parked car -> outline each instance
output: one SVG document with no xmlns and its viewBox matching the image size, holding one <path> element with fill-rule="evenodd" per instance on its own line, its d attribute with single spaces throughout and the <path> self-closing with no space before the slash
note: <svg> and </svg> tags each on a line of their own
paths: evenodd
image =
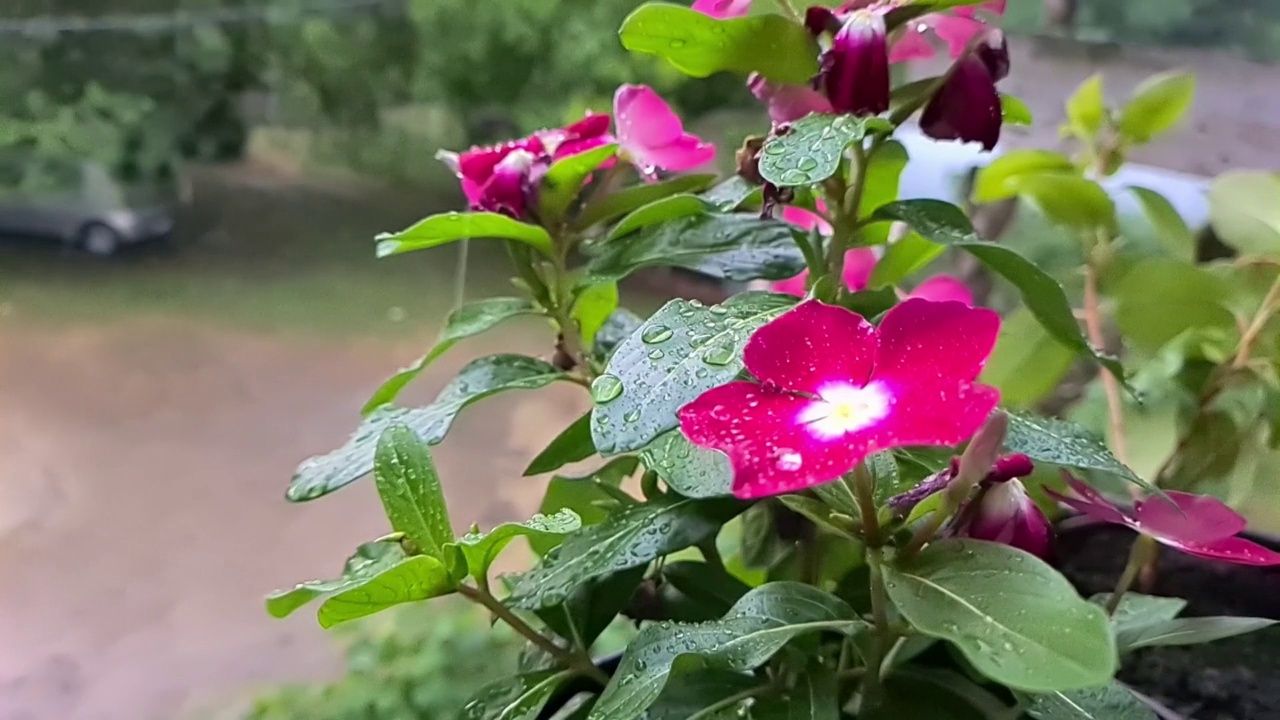
<svg viewBox="0 0 1280 720">
<path fill-rule="evenodd" d="M 99 163 L 69 158 L 14 155 L 0 159 L 0 234 L 54 239 L 96 256 L 110 256 L 126 245 L 167 237 L 173 230 L 177 208 L 184 194 L 176 178 L 127 183 L 114 177 L 109 169 Z"/>
</svg>

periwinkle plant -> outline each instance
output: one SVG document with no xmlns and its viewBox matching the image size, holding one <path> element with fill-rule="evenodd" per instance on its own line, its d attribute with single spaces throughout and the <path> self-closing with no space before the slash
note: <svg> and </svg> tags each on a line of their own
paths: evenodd
<svg viewBox="0 0 1280 720">
<path fill-rule="evenodd" d="M 530 642 L 522 672 L 485 689 L 462 713 L 472 719 L 906 718 L 933 717 L 1155 717 L 1114 675 L 1125 646 L 1107 615 L 1124 599 L 1125 625 L 1184 642 L 1224 636 L 1266 623 L 1182 622 L 1145 595 L 1125 594 L 1146 554 L 1137 552 L 1116 594 L 1085 599 L 1051 566 L 1052 528 L 1044 508 L 1071 509 L 1196 555 L 1249 564 L 1280 564 L 1280 555 L 1240 538 L 1242 518 L 1214 498 L 1162 490 L 1117 459 L 1104 442 L 1072 423 L 1008 410 L 983 371 L 999 342 L 1002 318 L 954 278 L 937 276 L 909 291 L 898 288 L 948 250 L 968 253 L 1014 288 L 1040 331 L 1120 388 L 1127 379 L 1119 363 L 1091 343 L 1057 280 L 1013 249 L 979 239 L 961 208 L 937 200 L 898 200 L 898 178 L 908 159 L 893 134 L 914 117 L 931 138 L 992 146 L 1022 105 L 995 89 L 1010 69 L 997 2 L 862 0 L 802 14 L 786 0 L 772 13 L 747 14 L 751 2 L 700 1 L 692 8 L 653 2 L 639 7 L 620 30 L 624 46 L 661 57 L 691 76 L 738 71 L 768 108 L 771 124 L 739 152 L 739 177 L 689 174 L 714 154 L 649 87 L 620 87 L 612 116 L 596 115 L 501 145 L 442 156 L 458 175 L 471 206 L 378 238 L 382 256 L 480 237 L 503 242 L 511 253 L 519 296 L 468 302 L 449 315 L 437 346 L 378 390 L 348 444 L 299 467 L 288 497 L 306 501 L 373 473 L 392 533 L 361 547 L 336 579 L 308 582 L 270 597 L 267 609 L 280 617 L 321 596 L 318 619 L 326 627 L 406 603 L 456 593 L 485 607 Z M 535 390 L 555 382 L 579 384 L 594 406 L 531 461 L 527 475 L 543 476 L 600 456 L 591 474 L 551 478 L 540 516 L 456 537 L 430 454 L 457 415 L 477 400 L 510 390 Z M 397 393 L 450 346 L 519 315 L 543 315 L 557 328 L 545 359 L 502 354 L 474 360 L 426 407 L 394 406 Z M 618 307 L 618 282 L 639 269 L 665 266 L 764 286 L 714 305 L 675 299 L 646 320 Z M 944 41 L 954 62 L 941 76 L 890 89 L 889 63 L 934 53 L 934 40 Z M 528 572 L 493 582 L 493 560 L 517 537 L 525 537 L 539 558 Z M 1087 483 L 1105 477 L 1130 483 L 1143 498 L 1130 512 Z M 621 622 L 633 629 L 622 655 L 603 656 L 601 633 Z M 1067 484 L 1043 495 L 1036 469 L 1064 472 Z M 1179 98 L 1144 99 L 1147 116 L 1165 118 Z M 638 477 L 639 497 L 621 486 Z"/>
</svg>

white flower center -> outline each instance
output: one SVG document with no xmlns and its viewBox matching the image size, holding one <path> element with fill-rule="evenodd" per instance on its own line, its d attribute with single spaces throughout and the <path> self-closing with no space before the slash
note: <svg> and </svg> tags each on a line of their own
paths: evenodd
<svg viewBox="0 0 1280 720">
<path fill-rule="evenodd" d="M 887 416 L 893 403 L 893 398 L 881 384 L 875 383 L 860 387 L 847 383 L 830 383 L 818 389 L 818 398 L 800 412 L 798 421 L 807 426 L 812 433 L 821 439 L 828 440 L 870 427 Z"/>
</svg>

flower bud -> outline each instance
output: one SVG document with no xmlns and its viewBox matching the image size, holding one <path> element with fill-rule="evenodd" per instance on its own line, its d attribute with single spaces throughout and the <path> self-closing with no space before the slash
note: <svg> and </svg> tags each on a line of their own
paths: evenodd
<svg viewBox="0 0 1280 720">
<path fill-rule="evenodd" d="M 1010 545 L 1042 558 L 1049 558 L 1052 541 L 1052 530 L 1048 519 L 1030 497 L 1019 479 L 985 483 L 978 495 L 963 511 L 951 534 L 960 537 L 966 537 Z"/>
<path fill-rule="evenodd" d="M 875 115 L 888 110 L 890 102 L 890 82 L 887 31 L 883 15 L 875 10 L 855 10 L 843 17 L 839 28 L 835 33 L 831 48 L 823 54 L 818 82 L 836 112 L 858 115 Z M 811 20 L 811 30 L 818 19 Z"/>
<path fill-rule="evenodd" d="M 1009 57 L 1003 33 L 997 30 L 990 30 L 979 38 L 969 52 L 958 60 L 950 75 L 924 108 L 919 124 L 924 134 L 938 140 L 957 140 L 963 142 L 980 142 L 986 150 L 992 150 L 998 142 L 1002 127 L 1002 111 L 1000 99 L 995 83 L 1007 76 L 1009 69 Z"/>
</svg>

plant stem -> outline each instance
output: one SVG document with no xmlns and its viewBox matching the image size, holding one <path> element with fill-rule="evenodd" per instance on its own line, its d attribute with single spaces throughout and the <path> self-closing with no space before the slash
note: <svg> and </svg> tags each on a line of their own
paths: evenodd
<svg viewBox="0 0 1280 720">
<path fill-rule="evenodd" d="M 858 215 L 865 187 L 868 167 L 868 155 L 859 141 L 851 146 L 853 151 L 854 173 L 853 181 L 837 205 L 838 211 L 833 210 L 834 229 L 827 250 L 827 263 L 828 271 L 839 287 L 843 287 L 843 269 L 846 252 L 860 231 Z"/>
<path fill-rule="evenodd" d="M 944 504 L 932 513 L 926 522 L 918 528 L 909 541 L 899 552 L 899 556 L 904 560 L 908 560 L 921 550 L 924 546 L 937 535 L 952 514 L 950 504 Z"/>
<path fill-rule="evenodd" d="M 803 23 L 803 17 L 792 4 L 790 0 L 775 0 L 775 1 L 783 15 L 794 21 Z"/>
<path fill-rule="evenodd" d="M 868 547 L 877 548 L 883 544 L 874 497 L 874 482 L 864 463 L 858 465 L 853 471 L 852 476 L 855 498 L 860 514 L 863 527 L 864 539 Z"/>
<path fill-rule="evenodd" d="M 1106 605 L 1106 611 L 1109 616 L 1114 614 L 1121 602 L 1125 593 L 1129 590 L 1140 573 L 1156 555 L 1157 546 L 1155 540 L 1145 535 L 1139 535 L 1133 543 L 1127 563 Z"/>
<path fill-rule="evenodd" d="M 1242 335 L 1232 365 L 1232 369 L 1241 369 L 1247 366 L 1254 346 L 1265 327 L 1280 305 L 1280 275 L 1278 273 L 1250 324 Z"/>
<path fill-rule="evenodd" d="M 458 588 L 458 593 L 469 600 L 483 606 L 496 617 L 504 622 L 516 632 L 550 655 L 563 665 L 597 681 L 603 686 L 608 684 L 610 678 L 601 670 L 584 654 L 573 652 L 562 647 L 527 624 L 491 594 L 483 589 L 461 584 Z"/>
<path fill-rule="evenodd" d="M 1109 434 L 1112 448 L 1117 458 L 1123 463 L 1128 464 L 1128 452 L 1125 432 L 1123 401 L 1118 381 L 1112 374 L 1103 368 L 1099 368 L 1099 374 L 1107 401 L 1109 421 Z M 1089 341 L 1100 350 L 1105 349 L 1105 337 L 1103 333 L 1097 286 L 1097 268 L 1091 260 L 1085 265 L 1084 316 Z"/>
<path fill-rule="evenodd" d="M 866 557 L 870 573 L 870 596 L 874 626 L 874 633 L 866 663 L 867 672 L 863 681 L 863 693 L 862 708 L 874 707 L 880 703 L 883 693 L 881 673 L 883 662 L 887 652 L 894 642 L 892 629 L 889 622 L 887 609 L 888 601 L 881 566 L 883 562 L 882 551 L 877 547 L 868 547 Z"/>
</svg>

